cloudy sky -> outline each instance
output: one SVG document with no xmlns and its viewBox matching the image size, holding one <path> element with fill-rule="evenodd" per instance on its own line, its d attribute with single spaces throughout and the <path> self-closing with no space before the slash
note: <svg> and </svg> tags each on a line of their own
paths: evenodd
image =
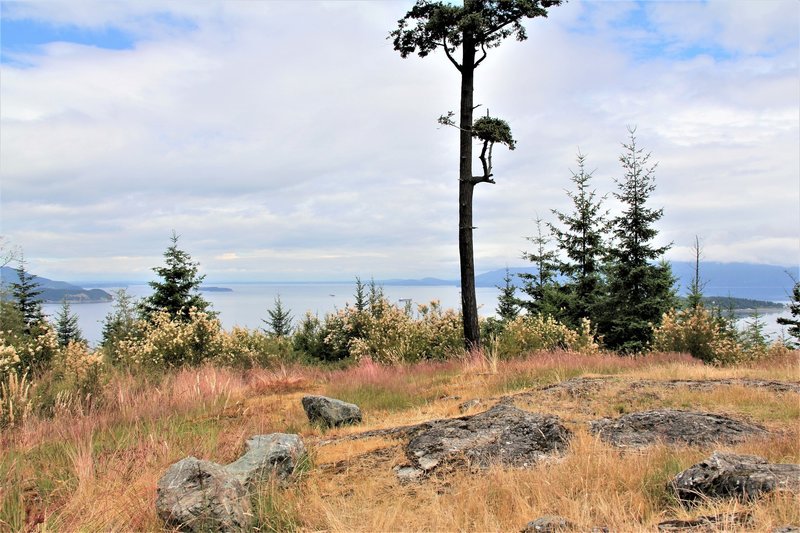
<svg viewBox="0 0 800 533">
<path fill-rule="evenodd" d="M 6 242 L 21 247 L 33 273 L 64 280 L 150 279 L 174 229 L 210 281 L 261 280 L 326 280 L 457 275 L 457 131 L 436 125 L 437 116 L 458 108 L 459 75 L 442 54 L 402 59 L 386 38 L 412 2 L 146 1 L 3 2 L 0 90 L 0 231 Z M 527 21 L 528 41 L 506 41 L 477 69 L 475 101 L 511 123 L 519 149 L 495 151 L 495 185 L 479 184 L 475 196 L 476 271 L 523 265 L 520 255 L 535 230 L 534 217 L 552 220 L 551 208 L 569 209 L 565 192 L 578 148 L 586 155 L 598 192 L 610 192 L 621 173 L 617 159 L 629 126 L 636 125 L 638 142 L 658 163 L 652 206 L 664 208 L 659 241 L 675 243 L 667 258 L 687 260 L 695 234 L 701 237 L 706 260 L 797 265 L 800 254 L 800 3 L 794 0 L 683 2 L 571 2 L 551 10 L 549 18 Z"/>
</svg>

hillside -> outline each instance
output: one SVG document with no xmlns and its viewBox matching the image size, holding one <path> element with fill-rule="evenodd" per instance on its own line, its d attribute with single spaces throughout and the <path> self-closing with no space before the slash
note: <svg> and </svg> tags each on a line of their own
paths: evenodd
<svg viewBox="0 0 800 533">
<path fill-rule="evenodd" d="M 697 520 L 709 516 L 735 520 L 725 531 L 771 531 L 800 521 L 795 494 L 778 492 L 742 504 L 725 497 L 683 507 L 671 490 L 670 480 L 716 451 L 759 456 L 773 463 L 800 463 L 797 355 L 741 368 L 715 368 L 678 354 L 652 354 L 638 358 L 556 352 L 497 362 L 479 355 L 464 360 L 385 368 L 368 362 L 341 371 L 304 367 L 256 368 L 243 372 L 210 366 L 137 376 L 125 372 L 115 376 L 91 411 L 63 409 L 57 417 L 34 417 L 20 428 L 0 434 L 0 473 L 8 489 L 0 492 L 0 529 L 56 531 L 160 531 L 164 525 L 156 513 L 156 485 L 171 465 L 190 455 L 224 465 L 240 457 L 250 436 L 271 433 L 298 434 L 310 454 L 289 483 L 266 482 L 258 486 L 251 502 L 258 531 L 520 531 L 528 522 L 544 515 L 560 515 L 583 531 L 654 531 L 667 520 Z M 452 433 L 498 407 L 507 411 L 516 408 L 533 416 L 555 417 L 566 428 L 568 444 L 554 454 L 524 464 L 483 466 L 466 456 L 426 462 L 436 470 L 420 479 L 405 482 L 397 476 L 416 456 L 411 447 L 421 430 L 449 424 Z M 753 435 L 736 435 L 726 444 L 693 441 L 679 432 L 668 441 L 634 446 L 620 445 L 596 433 L 612 419 L 656 410 L 667 415 L 689 410 L 719 421 L 743 424 Z M 308 421 L 300 401 L 307 394 L 322 394 L 360 405 L 363 423 L 326 430 Z M 448 443 L 457 449 L 469 435 L 459 435 Z M 647 438 L 649 429 L 641 429 L 633 438 Z"/>
<path fill-rule="evenodd" d="M 792 277 L 788 273 L 792 274 L 796 280 L 799 276 L 797 267 L 787 267 L 770 265 L 739 263 L 702 262 L 701 267 L 701 279 L 705 284 L 703 291 L 706 296 L 735 297 L 771 301 L 787 301 L 793 285 Z M 685 294 L 694 274 L 694 262 L 673 261 L 671 263 L 673 274 L 677 280 L 676 284 L 679 294 Z M 505 269 L 497 269 L 476 276 L 476 286 L 483 287 L 500 286 L 504 284 Z M 536 273 L 535 268 L 509 268 L 510 272 L 515 275 L 521 272 Z M 521 286 L 520 280 L 516 279 L 516 285 Z"/>
<path fill-rule="evenodd" d="M 33 282 L 37 284 L 42 291 L 39 297 L 44 303 L 60 303 L 65 299 L 71 303 L 84 303 L 107 302 L 112 300 L 112 296 L 107 292 L 101 289 L 86 289 L 66 282 L 53 280 L 38 276 L 33 276 Z M 0 288 L 5 289 L 0 292 L 0 296 L 4 296 L 10 284 L 18 282 L 19 278 L 16 269 L 7 266 L 0 268 Z"/>
</svg>

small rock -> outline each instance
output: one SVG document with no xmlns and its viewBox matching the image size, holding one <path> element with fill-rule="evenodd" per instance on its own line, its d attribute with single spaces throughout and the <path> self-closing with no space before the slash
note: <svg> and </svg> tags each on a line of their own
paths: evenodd
<svg viewBox="0 0 800 533">
<path fill-rule="evenodd" d="M 171 466 L 157 484 L 157 494 L 156 505 L 158 516 L 168 524 L 182 531 L 198 532 L 203 531 L 237 532 L 249 530 L 253 516 L 247 491 L 239 480 L 219 464 L 191 457 L 187 457 Z"/>
<path fill-rule="evenodd" d="M 412 482 L 421 480 L 424 475 L 424 471 L 409 465 L 402 465 L 394 468 L 394 471 L 399 481 L 404 482 Z"/>
<path fill-rule="evenodd" d="M 348 424 L 356 424 L 362 422 L 362 416 L 361 411 L 358 406 L 336 399 L 320 396 L 309 395 L 302 398 L 302 404 L 310 422 L 314 424 L 318 424 L 324 427 L 335 427 Z"/>
<path fill-rule="evenodd" d="M 712 456 L 680 473 L 672 480 L 671 485 L 680 499 L 689 502 L 707 497 L 733 497 L 746 500 L 755 498 L 762 493 L 778 490 L 787 490 L 800 493 L 800 465 L 792 464 L 779 464 L 769 463 L 762 458 L 754 456 L 714 452 Z"/>
<path fill-rule="evenodd" d="M 551 515 L 547 515 L 538 518 L 528 523 L 525 528 L 521 530 L 521 533 L 555 533 L 576 530 L 575 525 L 563 517 Z"/>
<path fill-rule="evenodd" d="M 225 467 L 227 471 L 234 475 L 249 491 L 255 483 L 260 482 L 272 475 L 281 480 L 288 478 L 294 471 L 298 463 L 306 454 L 305 446 L 299 436 L 294 434 L 273 433 L 273 434 L 252 436 L 246 443 L 247 451 L 241 458 Z"/>
<path fill-rule="evenodd" d="M 786 525 L 773 529 L 771 533 L 800 533 L 800 526 L 792 525 Z"/>
<path fill-rule="evenodd" d="M 461 413 L 464 413 L 468 411 L 472 408 L 482 403 L 480 399 L 475 398 L 462 403 L 458 406 Z"/>
<path fill-rule="evenodd" d="M 667 443 L 683 443 L 691 445 L 700 445 L 712 443 L 734 444 L 751 436 L 762 435 L 766 433 L 764 428 L 716 414 L 678 410 L 664 409 L 628 414 L 615 419 L 604 418 L 590 423 L 590 430 L 599 435 L 602 440 L 619 447 L 637 447 L 646 446 L 661 441 Z"/>
<path fill-rule="evenodd" d="M 499 404 L 480 414 L 430 422 L 413 437 L 406 446 L 406 456 L 414 467 L 428 473 L 444 462 L 466 460 L 469 464 L 483 467 L 495 463 L 524 467 L 531 466 L 545 456 L 565 449 L 572 433 L 554 416 L 533 414 L 510 405 Z"/>
</svg>

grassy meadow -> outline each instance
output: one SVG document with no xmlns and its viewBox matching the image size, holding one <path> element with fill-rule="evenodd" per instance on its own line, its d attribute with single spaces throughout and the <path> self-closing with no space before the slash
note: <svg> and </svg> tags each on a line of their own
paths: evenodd
<svg viewBox="0 0 800 533">
<path fill-rule="evenodd" d="M 310 452 L 310 464 L 289 487 L 266 484 L 254 496 L 258 531 L 518 531 L 532 518 L 557 513 L 586 529 L 603 525 L 613 531 L 652 531 L 661 520 L 748 511 L 753 525 L 742 529 L 765 531 L 788 524 L 800 524 L 800 507 L 796 496 L 774 493 L 755 502 L 711 501 L 687 510 L 680 506 L 665 485 L 672 476 L 718 449 L 762 456 L 773 462 L 800 462 L 800 394 L 747 385 L 746 380 L 798 381 L 799 351 L 737 367 L 714 367 L 682 354 L 654 353 L 638 357 L 553 351 L 535 352 L 521 358 L 497 360 L 480 352 L 449 361 L 383 366 L 366 359 L 349 368 L 333 369 L 303 365 L 237 370 L 210 365 L 148 374 L 115 373 L 103 388 L 103 399 L 83 411 L 70 409 L 47 418 L 29 416 L 23 424 L 3 431 L 0 443 L 0 531 L 156 531 L 164 528 L 155 513 L 156 482 L 171 464 L 190 455 L 224 464 L 238 458 L 249 436 L 273 432 L 300 433 Z M 424 482 L 400 484 L 391 470 L 404 462 L 403 442 L 385 434 L 358 439 L 356 433 L 461 415 L 459 404 L 474 398 L 482 400 L 466 414 L 482 412 L 504 396 L 522 409 L 558 415 L 575 434 L 567 453 L 525 469 L 494 467 L 484 471 L 443 470 Z M 728 447 L 689 447 L 657 445 L 635 451 L 612 448 L 588 432 L 588 420 L 659 407 L 705 410 L 757 423 L 769 428 L 769 436 Z M 360 405 L 365 421 L 357 427 L 323 430 L 308 423 L 299 399 L 310 393 L 328 395 Z M 673 380 L 727 381 L 704 387 L 675 384 Z M 584 378 L 577 387 L 555 386 L 574 378 Z"/>
</svg>

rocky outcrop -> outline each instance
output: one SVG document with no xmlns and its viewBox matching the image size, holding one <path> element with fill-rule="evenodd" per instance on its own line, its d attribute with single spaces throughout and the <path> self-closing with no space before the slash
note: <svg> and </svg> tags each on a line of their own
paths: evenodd
<svg viewBox="0 0 800 533">
<path fill-rule="evenodd" d="M 730 497 L 745 500 L 753 499 L 764 493 L 776 490 L 787 490 L 800 493 L 800 465 L 792 464 L 778 464 L 770 463 L 760 457 L 754 456 L 715 452 L 712 456 L 680 473 L 672 480 L 671 485 L 678 497 L 686 503 L 710 497 Z"/>
<path fill-rule="evenodd" d="M 312 424 L 317 424 L 323 427 L 335 427 L 345 425 L 361 423 L 362 419 L 361 409 L 354 404 L 349 403 L 336 399 L 320 396 L 309 395 L 302 398 L 302 404 L 308 418 Z"/>
<path fill-rule="evenodd" d="M 298 435 L 278 434 L 257 435 L 248 440 L 246 452 L 241 458 L 226 466 L 192 457 L 188 457 L 172 465 L 157 483 L 156 512 L 166 524 L 179 530 L 192 532 L 207 531 L 236 532 L 249 530 L 253 518 L 250 501 L 250 491 L 260 482 L 271 476 L 281 480 L 288 478 L 295 470 L 299 461 L 307 454 L 305 448 Z"/>
<path fill-rule="evenodd" d="M 496 463 L 513 466 L 525 467 L 530 466 L 547 455 L 559 452 L 565 449 L 572 433 L 561 424 L 558 417 L 531 413 L 506 404 L 500 404 L 480 414 L 452 419 L 433 421 L 411 438 L 405 449 L 406 456 L 411 463 L 398 469 L 401 479 L 417 479 L 430 472 L 442 463 L 465 462 L 471 466 L 483 467 Z"/>
<path fill-rule="evenodd" d="M 252 513 L 247 491 L 239 480 L 219 464 L 191 457 L 187 457 L 171 466 L 158 482 L 156 505 L 158 515 L 167 524 L 183 531 L 198 532 L 205 531 L 238 532 L 248 530 L 252 520 Z"/>
<path fill-rule="evenodd" d="M 591 431 L 599 435 L 602 440 L 619 447 L 641 447 L 659 442 L 698 445 L 713 443 L 731 444 L 739 442 L 749 437 L 767 434 L 762 427 L 723 416 L 707 413 L 664 409 L 628 414 L 615 419 L 604 418 L 590 423 Z"/>
</svg>

